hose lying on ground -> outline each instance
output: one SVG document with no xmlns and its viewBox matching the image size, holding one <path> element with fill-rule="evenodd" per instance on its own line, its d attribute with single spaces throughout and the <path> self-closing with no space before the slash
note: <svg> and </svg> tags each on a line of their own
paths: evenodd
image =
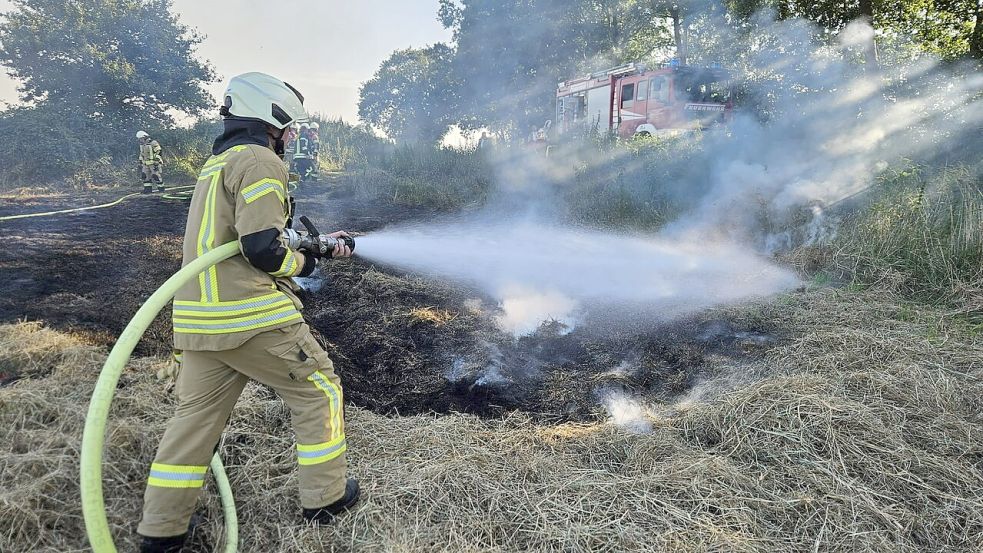
<svg viewBox="0 0 983 553">
<path fill-rule="evenodd" d="M 45 216 L 90 210 L 112 207 L 120 203 L 129 198 L 142 195 L 142 192 L 135 192 L 123 196 L 111 202 L 103 204 L 78 208 L 73 208 L 54 211 L 34 213 L 12 215 L 0 217 L 0 221 L 14 220 L 18 219 Z M 181 190 L 195 187 L 197 185 L 190 185 L 171 188 L 168 190 Z"/>
<path fill-rule="evenodd" d="M 190 201 L 193 195 L 194 191 L 192 190 L 187 190 L 179 192 L 172 194 L 163 194 L 158 197 L 166 200 L 183 201 Z"/>
<path fill-rule="evenodd" d="M 87 534 L 94 553 L 116 553 L 116 548 L 109 530 L 102 489 L 102 456 L 107 421 L 111 403 L 120 377 L 133 350 L 144 333 L 160 311 L 165 307 L 181 286 L 212 266 L 239 253 L 238 243 L 233 241 L 225 244 L 197 258 L 172 276 L 152 294 L 140 308 L 123 331 L 111 351 L 100 373 L 89 406 L 83 431 L 80 476 L 82 508 Z M 236 512 L 229 482 L 217 451 L 210 464 L 220 492 L 226 524 L 225 553 L 236 553 L 238 544 L 238 529 Z"/>
</svg>

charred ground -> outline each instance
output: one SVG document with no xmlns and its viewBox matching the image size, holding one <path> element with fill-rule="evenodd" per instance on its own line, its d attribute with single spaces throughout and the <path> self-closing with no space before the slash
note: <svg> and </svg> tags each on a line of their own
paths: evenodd
<svg viewBox="0 0 983 553">
<path fill-rule="evenodd" d="M 377 412 L 407 414 L 460 411 L 495 417 L 517 409 L 547 421 L 591 419 L 599 413 L 604 395 L 616 393 L 664 401 L 694 393 L 707 381 L 725 381 L 733 375 L 752 376 L 738 369 L 778 343 L 781 334 L 773 317 L 752 310 L 711 312 L 673 323 L 626 326 L 622 331 L 599 334 L 585 328 L 568 329 L 561 322 L 546 322 L 532 335 L 516 338 L 495 326 L 495 301 L 466 286 L 442 282 L 358 260 L 329 264 L 307 283 L 305 318 L 323 337 L 344 383 L 349 401 Z M 0 269 L 6 277 L 0 281 L 0 322 L 33 320 L 74 333 L 97 345 L 110 346 L 145 298 L 180 267 L 180 250 L 188 204 L 139 195 L 113 208 L 0 223 Z M 365 233 L 402 220 L 426 220 L 434 213 L 359 201 L 328 181 L 302 187 L 298 192 L 299 212 L 310 214 L 323 225 Z M 65 196 L 36 196 L 1 200 L 0 215 L 77 207 L 111 199 L 126 192 L 117 190 L 84 199 Z M 137 355 L 167 354 L 172 339 L 167 311 L 156 319 L 138 348 Z"/>
</svg>

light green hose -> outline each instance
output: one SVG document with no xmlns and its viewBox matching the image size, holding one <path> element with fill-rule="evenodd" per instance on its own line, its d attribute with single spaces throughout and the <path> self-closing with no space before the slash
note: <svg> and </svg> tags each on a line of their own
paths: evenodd
<svg viewBox="0 0 983 553">
<path fill-rule="evenodd" d="M 117 205 L 127 199 L 145 194 L 141 192 L 135 192 L 123 196 L 114 201 L 98 205 L 52 211 L 12 215 L 0 217 L 0 221 L 4 221 L 46 216 L 70 213 L 111 207 Z M 174 187 L 167 189 L 173 191 L 194 188 L 196 185 Z"/>
<path fill-rule="evenodd" d="M 229 242 L 201 256 L 173 275 L 147 299 L 123 331 L 109 355 L 100 373 L 90 403 L 83 431 L 80 474 L 82 509 L 88 537 L 94 553 L 117 553 L 109 528 L 102 490 L 102 456 L 107 421 L 111 403 L 119 379 L 132 352 L 144 333 L 160 311 L 165 307 L 181 286 L 208 268 L 239 253 L 237 242 Z M 236 512 L 230 486 L 220 459 L 217 452 L 211 462 L 212 472 L 218 484 L 225 516 L 226 536 L 225 553 L 236 553 L 238 546 L 238 532 Z"/>
</svg>

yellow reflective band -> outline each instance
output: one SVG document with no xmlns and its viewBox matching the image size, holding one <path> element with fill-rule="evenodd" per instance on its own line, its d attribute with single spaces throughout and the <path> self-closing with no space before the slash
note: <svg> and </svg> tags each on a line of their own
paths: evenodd
<svg viewBox="0 0 983 553">
<path fill-rule="evenodd" d="M 301 465 L 313 465 L 323 463 L 329 461 L 338 457 L 347 450 L 347 445 L 344 435 L 334 440 L 318 444 L 307 445 L 303 444 L 297 444 L 298 463 Z"/>
<path fill-rule="evenodd" d="M 187 474 L 199 474 L 204 475 L 207 471 L 207 466 L 183 465 L 175 465 L 159 463 L 152 463 L 151 467 L 151 471 L 159 470 L 172 473 Z"/>
<path fill-rule="evenodd" d="M 154 477 L 148 477 L 148 485 L 157 487 L 172 488 L 198 488 L 203 487 L 204 479 L 196 480 L 173 480 Z"/>
<path fill-rule="evenodd" d="M 291 306 L 268 312 L 262 312 L 253 316 L 228 319 L 209 320 L 205 319 L 184 319 L 174 318 L 174 333 L 199 334 L 221 334 L 238 332 L 271 326 L 303 318 L 301 313 Z"/>
<path fill-rule="evenodd" d="M 243 188 L 241 192 L 244 199 L 247 204 L 251 203 L 270 193 L 275 193 L 282 204 L 285 203 L 285 187 L 279 180 L 271 178 L 264 178 L 257 182 Z"/>
<path fill-rule="evenodd" d="M 148 480 L 148 485 L 152 486 L 170 488 L 201 488 L 204 482 L 204 476 L 207 470 L 207 466 L 175 465 L 153 463 L 151 467 L 150 474 Z"/>
<path fill-rule="evenodd" d="M 319 371 L 316 371 L 308 377 L 308 381 L 312 382 L 315 386 L 325 394 L 329 401 L 329 417 L 328 421 L 329 435 L 329 439 L 336 439 L 344 437 L 344 432 L 342 412 L 342 405 L 343 399 L 342 392 L 339 386 L 335 385 L 328 377 Z"/>
<path fill-rule="evenodd" d="M 214 176 L 215 174 L 220 172 L 225 167 L 226 163 L 220 163 L 204 169 L 199 173 L 198 180 L 204 180 Z"/>
<path fill-rule="evenodd" d="M 205 163 L 204 168 L 209 168 L 213 165 L 226 159 L 231 153 L 236 152 L 240 152 L 246 148 L 245 144 L 232 147 L 223 153 L 216 156 L 211 156 Z"/>
<path fill-rule="evenodd" d="M 272 293 L 247 299 L 213 302 L 207 303 L 195 301 L 183 300 L 174 300 L 174 306 L 190 307 L 201 306 L 211 306 L 232 307 L 239 308 L 245 305 L 274 298 L 289 298 L 286 294 L 278 290 Z M 273 283 L 272 287 L 275 291 L 277 286 Z"/>
<path fill-rule="evenodd" d="M 339 403 L 338 407 L 333 414 L 334 422 L 336 430 L 340 436 L 345 437 L 345 424 L 343 414 L 343 395 L 341 387 L 325 377 L 325 379 L 330 386 L 335 390 L 339 399 Z M 319 370 L 317 374 L 322 375 Z"/>
<path fill-rule="evenodd" d="M 269 311 L 286 306 L 294 305 L 292 300 L 282 293 L 278 293 L 250 300 L 246 300 L 242 302 L 223 302 L 213 303 L 191 302 L 175 302 L 174 316 L 211 318 L 232 317 L 238 315 L 244 315 L 261 311 Z"/>
<path fill-rule="evenodd" d="M 218 320 L 198 319 L 193 319 L 175 318 L 174 323 L 191 324 L 195 324 L 211 326 L 217 326 L 240 322 L 247 322 L 257 320 L 264 317 L 271 316 L 291 311 L 297 311 L 291 301 L 290 305 L 268 310 L 258 313 L 240 317 L 232 317 Z"/>
<path fill-rule="evenodd" d="M 288 276 L 292 276 L 297 268 L 296 257 L 292 251 L 288 249 L 280 268 L 276 271 L 269 274 L 275 277 Z"/>
<path fill-rule="evenodd" d="M 211 250 L 214 244 L 214 211 L 215 201 L 220 175 L 220 171 L 212 175 L 206 197 L 198 239 L 197 248 L 197 255 L 200 256 Z M 214 265 L 199 274 L 199 285 L 201 289 L 201 301 L 206 302 L 219 301 L 217 270 Z"/>
</svg>

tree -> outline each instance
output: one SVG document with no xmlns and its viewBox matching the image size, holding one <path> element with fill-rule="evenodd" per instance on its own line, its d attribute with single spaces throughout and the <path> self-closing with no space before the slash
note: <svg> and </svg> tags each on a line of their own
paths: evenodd
<svg viewBox="0 0 983 553">
<path fill-rule="evenodd" d="M 451 70 L 451 63 L 454 53 L 453 49 L 444 44 L 439 43 L 427 48 L 398 50 L 385 60 L 370 80 L 364 83 L 360 89 L 359 116 L 365 121 L 385 131 L 391 138 L 404 142 L 437 142 L 443 137 L 452 121 L 456 105 L 454 80 Z"/>
<path fill-rule="evenodd" d="M 970 46 L 970 52 L 973 57 L 983 60 L 983 0 L 977 0 L 975 10 L 973 28 L 971 35 Z"/>
<path fill-rule="evenodd" d="M 213 104 L 201 85 L 215 80 L 213 68 L 195 58 L 193 51 L 202 38 L 180 22 L 171 11 L 171 0 L 14 0 L 15 9 L 4 15 L 0 24 L 0 61 L 7 69 L 9 75 L 20 82 L 19 92 L 23 101 L 35 105 L 47 104 L 67 109 L 81 116 L 127 123 L 129 127 L 150 123 L 171 124 L 169 109 L 196 115 Z"/>
<path fill-rule="evenodd" d="M 778 20 L 801 18 L 815 23 L 826 38 L 834 37 L 851 22 L 860 19 L 869 24 L 876 31 L 863 46 L 861 54 L 866 66 L 875 68 L 881 63 L 878 43 L 883 42 L 899 52 L 894 55 L 903 61 L 927 52 L 943 59 L 955 59 L 968 54 L 973 55 L 974 47 L 983 48 L 983 32 L 979 23 L 983 18 L 983 0 L 824 0 L 816 1 L 794 0 L 725 0 L 729 10 L 738 18 L 746 21 L 762 10 L 772 10 Z"/>
</svg>

